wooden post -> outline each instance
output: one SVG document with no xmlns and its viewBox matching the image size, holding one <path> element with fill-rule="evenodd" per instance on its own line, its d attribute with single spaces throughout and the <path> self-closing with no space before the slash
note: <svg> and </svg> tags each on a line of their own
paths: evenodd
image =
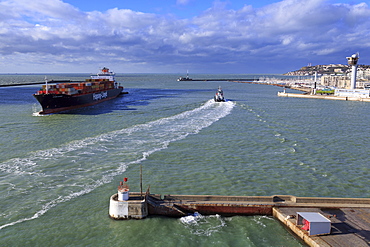
<svg viewBox="0 0 370 247">
<path fill-rule="evenodd" d="M 140 194 L 141 200 L 143 198 L 142 193 L 142 166 L 140 163 Z"/>
</svg>

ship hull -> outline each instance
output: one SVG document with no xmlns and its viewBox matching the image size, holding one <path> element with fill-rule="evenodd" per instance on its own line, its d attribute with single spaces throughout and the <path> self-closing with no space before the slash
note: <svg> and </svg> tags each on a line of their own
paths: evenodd
<svg viewBox="0 0 370 247">
<path fill-rule="evenodd" d="M 42 107 L 42 111 L 38 114 L 47 114 L 56 113 L 69 110 L 85 107 L 97 104 L 117 97 L 122 92 L 123 88 L 114 88 L 116 89 L 111 89 L 92 93 L 84 94 L 71 95 L 65 94 L 35 94 L 34 96 L 38 101 Z"/>
</svg>

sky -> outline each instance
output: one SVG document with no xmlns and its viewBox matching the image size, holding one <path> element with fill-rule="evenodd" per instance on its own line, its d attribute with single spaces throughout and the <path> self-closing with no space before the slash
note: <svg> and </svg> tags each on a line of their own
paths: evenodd
<svg viewBox="0 0 370 247">
<path fill-rule="evenodd" d="M 357 52 L 360 54 L 359 64 L 370 64 L 370 1 L 352 0 L 222 0 L 73 0 L 0 0 L 0 73 L 92 73 L 105 66 L 118 73 L 178 73 L 183 76 L 187 71 L 191 73 L 280 74 L 296 70 L 309 64 L 347 64 L 346 58 Z"/>
</svg>

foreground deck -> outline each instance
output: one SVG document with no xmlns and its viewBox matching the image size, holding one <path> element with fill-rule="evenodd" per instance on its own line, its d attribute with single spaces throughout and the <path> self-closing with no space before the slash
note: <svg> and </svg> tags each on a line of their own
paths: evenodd
<svg viewBox="0 0 370 247">
<path fill-rule="evenodd" d="M 144 218 L 149 215 L 153 216 L 157 215 L 173 217 L 182 217 L 197 212 L 203 215 L 209 215 L 218 214 L 223 216 L 246 215 L 265 215 L 272 216 L 284 225 L 300 239 L 310 246 L 320 246 L 324 247 L 331 246 L 354 246 L 358 247 L 365 246 L 370 246 L 370 198 L 332 198 L 310 197 L 298 197 L 287 195 L 261 196 L 224 196 L 202 195 L 165 195 L 151 194 L 141 195 L 138 193 L 130 193 L 130 199 L 127 201 L 117 201 L 117 196 L 113 195 L 110 200 L 121 205 L 119 207 L 123 207 L 128 214 L 119 216 L 122 218 Z M 298 225 L 297 216 L 298 212 L 320 213 L 327 223 L 329 227 L 329 232 L 324 234 L 316 235 L 310 235 L 308 231 L 302 229 L 302 225 Z M 131 216 L 129 212 L 133 212 Z"/>
<path fill-rule="evenodd" d="M 353 208 L 349 207 L 339 208 L 282 208 L 276 207 L 273 211 L 273 216 L 285 225 L 301 239 L 310 246 L 317 246 L 324 247 L 335 246 L 341 247 L 352 246 L 361 247 L 370 246 L 370 208 L 357 207 Z M 327 217 L 331 222 L 331 233 L 326 235 L 309 236 L 306 231 L 301 229 L 302 227 L 296 225 L 296 218 L 290 217 L 298 212 L 318 212 Z"/>
</svg>

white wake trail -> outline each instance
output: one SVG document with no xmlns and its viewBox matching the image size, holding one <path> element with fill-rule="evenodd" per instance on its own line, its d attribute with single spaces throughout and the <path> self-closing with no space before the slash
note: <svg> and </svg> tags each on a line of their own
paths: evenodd
<svg viewBox="0 0 370 247">
<path fill-rule="evenodd" d="M 19 157 L 0 163 L 0 176 L 1 180 L 0 189 L 0 197 L 3 201 L 2 206 L 6 205 L 6 201 L 12 201 L 16 208 L 3 207 L 0 216 L 0 229 L 39 217 L 55 206 L 88 193 L 102 185 L 109 183 L 118 175 L 122 174 L 129 165 L 139 163 L 145 160 L 153 153 L 165 149 L 172 142 L 184 139 L 189 135 L 196 134 L 230 113 L 234 106 L 233 102 L 216 103 L 210 100 L 204 104 L 192 110 L 186 111 L 176 115 L 137 125 L 97 136 L 74 141 L 55 148 L 33 152 L 27 157 Z M 27 218 L 21 215 L 30 215 Z"/>
</svg>

